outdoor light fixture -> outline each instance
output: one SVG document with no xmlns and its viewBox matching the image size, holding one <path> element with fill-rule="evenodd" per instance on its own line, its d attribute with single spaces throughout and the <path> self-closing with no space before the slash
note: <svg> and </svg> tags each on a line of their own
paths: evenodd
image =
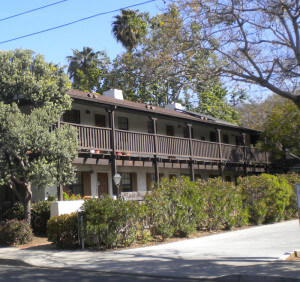
<svg viewBox="0 0 300 282">
<path fill-rule="evenodd" d="M 122 178 L 120 174 L 116 173 L 113 177 L 114 183 L 116 185 L 117 189 L 117 198 L 119 198 L 119 185 L 120 187 L 121 178 Z"/>
</svg>

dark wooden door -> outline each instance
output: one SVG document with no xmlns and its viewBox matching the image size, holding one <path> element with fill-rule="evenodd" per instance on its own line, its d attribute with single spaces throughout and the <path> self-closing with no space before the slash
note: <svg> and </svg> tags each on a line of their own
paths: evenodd
<svg viewBox="0 0 300 282">
<path fill-rule="evenodd" d="M 105 195 L 103 194 L 108 194 L 108 174 L 106 173 L 99 173 L 97 174 L 98 180 L 98 196 Z"/>
<path fill-rule="evenodd" d="M 95 126 L 100 127 L 106 127 L 105 119 L 105 115 L 99 114 L 95 114 Z"/>
</svg>

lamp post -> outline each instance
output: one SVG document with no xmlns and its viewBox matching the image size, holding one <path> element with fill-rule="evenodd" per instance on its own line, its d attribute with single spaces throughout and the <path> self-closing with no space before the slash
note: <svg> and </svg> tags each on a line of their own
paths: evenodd
<svg viewBox="0 0 300 282">
<path fill-rule="evenodd" d="M 116 173 L 113 177 L 114 183 L 116 185 L 117 189 L 117 198 L 119 198 L 119 185 L 120 187 L 121 178 L 122 178 L 120 174 Z"/>
</svg>

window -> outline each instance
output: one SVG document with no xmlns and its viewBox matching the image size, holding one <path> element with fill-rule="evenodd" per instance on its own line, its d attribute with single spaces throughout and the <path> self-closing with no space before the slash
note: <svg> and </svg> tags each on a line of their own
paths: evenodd
<svg viewBox="0 0 300 282">
<path fill-rule="evenodd" d="M 166 125 L 166 135 L 170 136 L 174 136 L 174 127 L 171 125 Z"/>
<path fill-rule="evenodd" d="M 127 130 L 129 129 L 128 122 L 128 118 L 126 117 L 118 117 L 118 128 L 122 130 Z"/>
<path fill-rule="evenodd" d="M 243 145 L 243 140 L 242 136 L 236 136 L 236 145 Z"/>
<path fill-rule="evenodd" d="M 210 133 L 210 141 L 213 142 L 217 142 L 217 133 L 212 131 Z"/>
<path fill-rule="evenodd" d="M 183 137 L 185 138 L 189 138 L 189 128 L 190 127 L 186 126 L 184 127 L 183 128 Z M 193 132 L 193 128 L 191 128 L 191 136 L 192 134 L 191 138 L 193 139 L 194 138 L 193 134 L 194 136 Z"/>
<path fill-rule="evenodd" d="M 83 177 L 82 172 L 76 172 L 76 179 L 75 183 L 71 184 L 72 185 L 67 185 L 67 190 L 70 190 L 72 194 L 78 195 L 77 194 L 83 195 Z"/>
<path fill-rule="evenodd" d="M 226 175 L 228 176 L 225 177 L 225 181 L 227 182 L 231 182 L 231 176 Z"/>
<path fill-rule="evenodd" d="M 125 192 L 131 192 L 132 190 L 132 181 L 131 174 L 129 173 L 123 173 L 121 174 L 122 176 L 122 191 Z"/>
<path fill-rule="evenodd" d="M 80 124 L 80 110 L 77 110 L 74 109 L 67 111 L 64 113 L 62 118 L 64 122 L 68 122 L 73 123 Z"/>
<path fill-rule="evenodd" d="M 223 143 L 228 144 L 229 144 L 229 138 L 228 134 L 223 134 Z"/>
<path fill-rule="evenodd" d="M 154 134 L 153 121 L 148 121 L 148 133 Z M 157 132 L 157 126 L 156 128 L 156 134 Z"/>
</svg>

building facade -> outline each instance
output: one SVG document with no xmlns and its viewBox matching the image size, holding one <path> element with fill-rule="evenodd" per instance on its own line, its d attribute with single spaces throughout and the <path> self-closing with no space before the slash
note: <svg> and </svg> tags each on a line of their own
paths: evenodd
<svg viewBox="0 0 300 282">
<path fill-rule="evenodd" d="M 72 110 L 65 113 L 58 125 L 70 124 L 78 129 L 79 146 L 80 146 L 78 157 L 74 162 L 77 172 L 77 182 L 65 188 L 76 194 L 98 197 L 104 194 L 116 195 L 122 192 L 139 191 L 150 191 L 152 183 L 158 183 L 161 177 L 171 178 L 175 177 L 188 176 L 193 180 L 200 178 L 204 179 L 220 176 L 229 181 L 233 181 L 241 175 L 262 173 L 268 171 L 269 163 L 269 154 L 256 147 L 259 136 L 259 132 L 245 128 L 207 116 L 187 111 L 182 108 L 180 104 L 168 105 L 164 108 L 124 100 L 121 90 L 110 90 L 101 95 L 74 90 L 70 90 L 69 94 L 73 99 Z M 51 187 L 43 191 L 36 191 L 35 198 L 45 198 L 50 194 L 56 194 L 56 187 Z M 113 177 L 117 172 L 122 176 L 121 184 L 118 191 L 113 181 Z"/>
</svg>

